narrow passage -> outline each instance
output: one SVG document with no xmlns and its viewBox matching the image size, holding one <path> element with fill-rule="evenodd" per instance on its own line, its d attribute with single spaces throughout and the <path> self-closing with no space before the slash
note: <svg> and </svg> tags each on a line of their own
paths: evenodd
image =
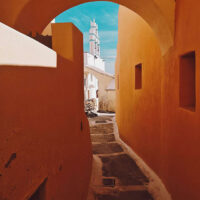
<svg viewBox="0 0 200 200">
<path fill-rule="evenodd" d="M 147 190 L 148 180 L 139 168 L 134 160 L 124 151 L 124 147 L 116 139 L 116 135 L 114 130 L 115 124 L 115 116 L 100 116 L 93 118 L 89 118 L 91 136 L 93 151 L 93 169 L 88 200 L 153 200 L 153 199 Z"/>
</svg>

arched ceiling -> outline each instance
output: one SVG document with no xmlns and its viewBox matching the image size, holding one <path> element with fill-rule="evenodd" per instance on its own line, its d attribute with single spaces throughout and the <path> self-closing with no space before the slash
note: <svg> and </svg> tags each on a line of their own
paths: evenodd
<svg viewBox="0 0 200 200">
<path fill-rule="evenodd" d="M 0 16 L 1 22 L 2 22 L 24 33 L 36 32 L 41 33 L 46 26 L 51 20 L 64 11 L 70 8 L 83 3 L 94 1 L 95 0 L 1 0 Z M 112 2 L 120 4 L 127 7 L 135 12 L 143 18 L 151 27 L 154 31 L 157 37 L 160 44 L 161 50 L 163 54 L 173 45 L 174 19 L 175 0 L 109 0 Z"/>
</svg>

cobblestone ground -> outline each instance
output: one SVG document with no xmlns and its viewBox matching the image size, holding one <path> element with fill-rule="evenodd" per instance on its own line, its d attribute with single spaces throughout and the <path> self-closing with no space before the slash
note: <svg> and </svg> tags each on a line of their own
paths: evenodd
<svg viewBox="0 0 200 200">
<path fill-rule="evenodd" d="M 153 200 L 153 199 L 147 190 L 148 180 L 138 167 L 136 163 L 124 150 L 123 146 L 117 142 L 116 137 L 114 133 L 114 128 L 115 120 L 113 116 L 100 116 L 95 118 L 89 119 L 92 144 L 93 148 L 93 169 L 88 200 Z"/>
</svg>

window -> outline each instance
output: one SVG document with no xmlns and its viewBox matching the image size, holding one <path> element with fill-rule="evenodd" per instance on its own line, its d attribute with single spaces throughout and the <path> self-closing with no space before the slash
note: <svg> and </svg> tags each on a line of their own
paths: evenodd
<svg viewBox="0 0 200 200">
<path fill-rule="evenodd" d="M 194 111 L 195 110 L 196 98 L 196 91 L 195 82 L 196 72 L 195 55 L 195 51 L 191 52 L 181 56 L 180 58 L 179 73 L 179 99 L 180 107 Z"/>
<path fill-rule="evenodd" d="M 142 87 L 142 64 L 139 64 L 135 66 L 135 89 L 141 89 Z"/>
</svg>

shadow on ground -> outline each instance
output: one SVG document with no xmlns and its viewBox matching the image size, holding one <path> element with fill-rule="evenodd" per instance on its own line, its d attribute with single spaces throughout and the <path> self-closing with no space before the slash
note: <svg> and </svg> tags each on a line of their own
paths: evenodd
<svg viewBox="0 0 200 200">
<path fill-rule="evenodd" d="M 115 118 L 112 116 L 101 116 L 89 119 L 91 136 L 93 151 L 94 160 L 93 165 L 93 173 L 91 181 L 90 190 L 88 197 L 88 200 L 153 200 L 153 199 L 147 190 L 148 180 L 146 176 L 142 172 L 139 168 L 134 160 L 126 153 L 121 145 L 116 140 L 114 132 L 114 128 Z"/>
</svg>

